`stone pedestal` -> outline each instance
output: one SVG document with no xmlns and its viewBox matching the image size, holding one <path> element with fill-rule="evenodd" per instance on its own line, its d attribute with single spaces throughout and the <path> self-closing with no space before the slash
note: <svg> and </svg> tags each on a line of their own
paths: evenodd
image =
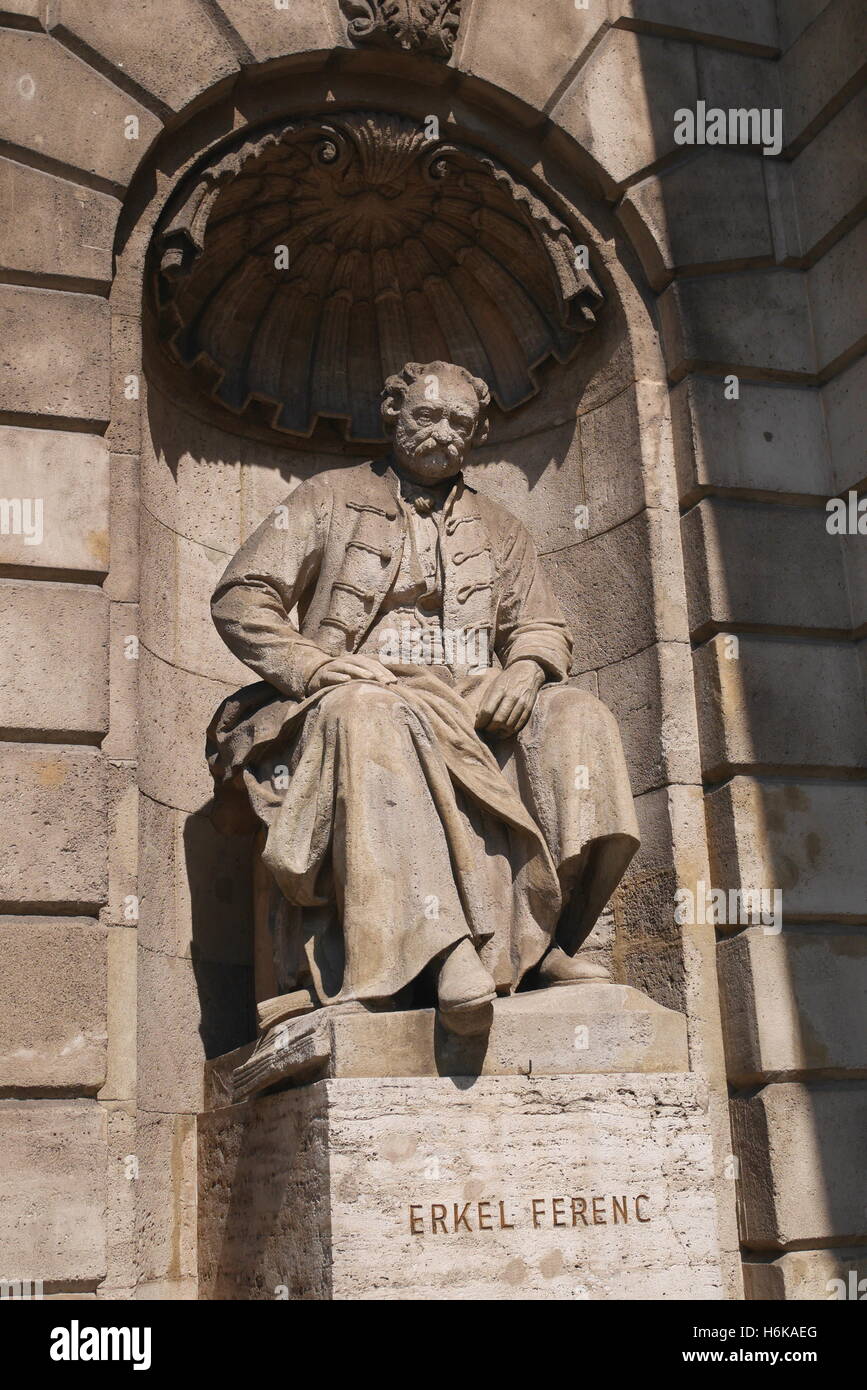
<svg viewBox="0 0 867 1390">
<path fill-rule="evenodd" d="M 683 1018 L 620 986 L 583 986 L 501 1001 L 484 1057 L 454 1039 L 450 1075 L 437 1074 L 436 1029 L 428 1014 L 318 1018 L 317 1026 L 333 1029 L 329 1054 L 315 1063 L 323 1077 L 239 1103 L 229 1103 L 226 1082 L 239 1056 L 210 1068 L 212 1108 L 199 1118 L 199 1228 L 201 1296 L 207 1299 L 714 1299 L 722 1296 L 711 1144 L 704 1087 L 687 1069 Z M 364 1050 L 352 1049 L 350 1029 L 364 1029 Z M 632 1059 L 632 1069 L 615 1070 L 617 1053 Z"/>
</svg>

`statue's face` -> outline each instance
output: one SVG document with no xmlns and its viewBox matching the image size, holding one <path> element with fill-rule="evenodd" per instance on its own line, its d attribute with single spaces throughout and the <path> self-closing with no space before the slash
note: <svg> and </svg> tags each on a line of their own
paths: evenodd
<svg viewBox="0 0 867 1390">
<path fill-rule="evenodd" d="M 399 467 L 422 483 L 431 485 L 445 480 L 459 473 L 471 447 L 479 417 L 479 402 L 473 387 L 456 374 L 442 373 L 423 377 L 408 388 L 395 422 L 392 450 Z"/>
</svg>

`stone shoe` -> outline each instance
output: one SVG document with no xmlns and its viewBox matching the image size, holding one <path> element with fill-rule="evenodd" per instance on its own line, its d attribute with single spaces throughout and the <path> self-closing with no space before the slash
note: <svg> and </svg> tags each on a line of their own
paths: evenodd
<svg viewBox="0 0 867 1390">
<path fill-rule="evenodd" d="M 597 960 L 578 954 L 569 957 L 560 947 L 554 945 L 543 960 L 537 971 L 537 986 L 542 988 L 555 986 L 574 985 L 585 983 L 613 983 L 613 978 L 609 970 Z"/>
<path fill-rule="evenodd" d="M 493 1015 L 492 1005 L 496 995 L 495 982 L 482 964 L 471 941 L 465 938 L 446 956 L 440 968 L 437 983 L 438 1010 L 443 1025 L 454 1033 L 467 1035 L 482 1032 L 489 1028 Z"/>
</svg>

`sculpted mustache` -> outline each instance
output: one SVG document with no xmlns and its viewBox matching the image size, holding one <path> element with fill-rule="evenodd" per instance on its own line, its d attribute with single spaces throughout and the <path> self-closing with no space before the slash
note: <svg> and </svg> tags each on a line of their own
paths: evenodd
<svg viewBox="0 0 867 1390">
<path fill-rule="evenodd" d="M 438 452 L 445 452 L 452 459 L 456 459 L 460 457 L 460 451 L 457 445 L 453 443 L 449 443 L 444 445 L 432 438 L 428 438 L 423 441 L 415 448 L 414 452 L 416 456 L 423 456 Z"/>
</svg>

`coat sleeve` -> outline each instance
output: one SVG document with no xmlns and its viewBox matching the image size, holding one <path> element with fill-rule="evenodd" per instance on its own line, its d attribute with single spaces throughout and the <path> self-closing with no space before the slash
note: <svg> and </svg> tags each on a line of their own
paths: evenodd
<svg viewBox="0 0 867 1390">
<path fill-rule="evenodd" d="M 232 653 L 255 672 L 290 698 L 304 699 L 310 679 L 323 664 L 332 659 L 330 654 L 301 634 L 288 615 L 311 592 L 319 575 L 331 511 L 331 494 L 315 479 L 300 485 L 255 531 L 231 560 L 212 597 L 211 612 L 218 632 Z"/>
<path fill-rule="evenodd" d="M 505 668 L 527 658 L 535 660 L 553 680 L 563 680 L 570 672 L 572 639 L 539 560 L 535 547 L 525 528 L 515 519 L 510 517 L 498 558 L 499 596 L 495 650 Z"/>
</svg>

